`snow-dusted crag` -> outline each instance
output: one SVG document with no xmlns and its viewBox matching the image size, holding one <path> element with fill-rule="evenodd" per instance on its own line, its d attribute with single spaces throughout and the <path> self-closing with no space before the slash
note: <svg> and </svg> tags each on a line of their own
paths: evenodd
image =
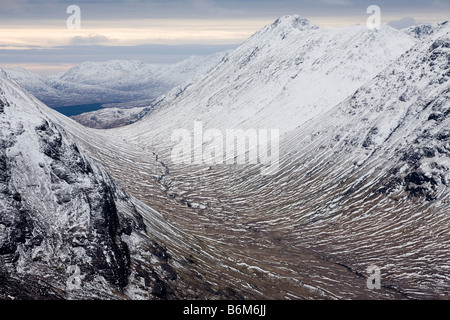
<svg viewBox="0 0 450 320">
<path fill-rule="evenodd" d="M 354 272 L 362 272 L 370 263 L 382 267 L 384 284 L 410 298 L 445 298 L 450 294 L 448 266 L 450 243 L 448 229 L 450 225 L 449 206 L 450 189 L 449 184 L 450 161 L 448 128 L 450 123 L 450 26 L 445 23 L 436 27 L 430 35 L 403 55 L 373 80 L 359 89 L 351 97 L 329 112 L 286 136 L 284 143 L 284 163 L 281 176 L 272 181 L 272 188 L 286 190 L 283 201 L 275 202 L 284 209 L 272 210 L 271 219 L 280 219 L 280 212 L 287 212 L 286 218 L 296 221 L 296 226 L 285 224 L 291 230 L 294 243 L 304 242 L 319 252 L 328 251 L 330 260 L 349 266 Z M 268 204 L 264 199 L 275 199 L 268 188 L 267 193 L 261 192 L 261 205 Z M 264 183 L 255 180 L 253 185 Z"/>
<path fill-rule="evenodd" d="M 108 129 L 115 128 L 127 125 L 136 122 L 140 117 L 144 107 L 122 108 L 111 108 L 106 108 L 73 116 L 71 118 L 83 125 L 90 128 L 101 129 Z"/>
<path fill-rule="evenodd" d="M 443 26 L 449 23 L 450 22 L 446 21 L 445 22 L 434 24 L 420 24 L 422 25 L 412 26 L 401 30 L 403 31 L 410 35 L 419 39 L 424 39 L 431 35 L 434 31 L 438 30 Z"/>
</svg>

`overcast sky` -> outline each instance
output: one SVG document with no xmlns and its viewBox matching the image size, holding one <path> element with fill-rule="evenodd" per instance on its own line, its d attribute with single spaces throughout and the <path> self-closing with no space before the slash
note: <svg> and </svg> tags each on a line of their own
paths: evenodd
<svg viewBox="0 0 450 320">
<path fill-rule="evenodd" d="M 366 12 L 369 5 L 377 5 L 381 8 L 382 22 L 397 28 L 401 28 L 416 24 L 440 22 L 450 18 L 450 0 L 401 0 L 397 1 L 381 0 L 247 0 L 243 1 L 231 0 L 75 0 L 0 0 L 0 67 L 20 66 L 41 73 L 53 73 L 65 70 L 83 61 L 98 61 L 114 59 L 135 59 L 156 63 L 172 63 L 192 55 L 203 55 L 236 47 L 255 32 L 284 14 L 301 14 L 319 27 L 332 28 L 365 23 L 369 16 Z M 65 22 L 71 15 L 66 12 L 69 5 L 78 5 L 81 10 L 81 29 L 69 30 Z"/>
</svg>

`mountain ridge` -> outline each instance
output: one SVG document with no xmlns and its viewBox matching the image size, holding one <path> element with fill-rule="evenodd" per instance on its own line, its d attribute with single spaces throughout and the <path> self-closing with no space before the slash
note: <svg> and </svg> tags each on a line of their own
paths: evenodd
<svg viewBox="0 0 450 320">
<path fill-rule="evenodd" d="M 141 100 L 153 99 L 178 85 L 207 71 L 220 61 L 224 53 L 218 53 L 205 57 L 193 56 L 183 61 L 170 65 L 157 65 L 135 60 L 111 60 L 103 62 L 86 62 L 72 68 L 66 72 L 51 76 L 43 76 L 35 74 L 22 68 L 18 68 L 6 70 L 10 75 L 26 89 L 31 92 L 39 99 L 51 107 L 56 107 L 97 103 L 104 103 L 127 102 Z"/>
<path fill-rule="evenodd" d="M 145 125 L 145 121 L 155 121 L 165 133 L 177 128 L 190 128 L 195 120 L 203 121 L 206 128 L 224 129 L 233 128 L 275 128 L 284 133 L 293 129 L 334 106 L 352 93 L 415 44 L 417 40 L 398 30 L 386 26 L 375 32 L 363 26 L 356 26 L 339 29 L 326 29 L 312 28 L 309 33 L 298 30 L 291 26 L 289 22 L 296 19 L 291 17 L 286 20 L 290 32 L 286 33 L 285 28 L 276 28 L 273 34 L 271 25 L 266 26 L 232 52 L 227 53 L 220 63 L 197 81 L 192 81 L 175 88 L 161 97 L 141 114 L 139 121 L 129 127 L 122 128 L 123 132 L 128 131 L 133 135 L 132 131 L 153 135 L 152 128 Z M 157 141 L 167 141 L 168 138 L 153 136 Z M 342 61 L 338 57 L 349 56 L 348 61 Z M 273 113 L 281 116 L 272 117 Z"/>
</svg>

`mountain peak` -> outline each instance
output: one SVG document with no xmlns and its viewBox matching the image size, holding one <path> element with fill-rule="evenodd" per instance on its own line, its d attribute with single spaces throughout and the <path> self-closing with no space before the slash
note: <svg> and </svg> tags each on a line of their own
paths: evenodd
<svg viewBox="0 0 450 320">
<path fill-rule="evenodd" d="M 245 42 L 251 46 L 261 46 L 262 43 L 266 43 L 272 41 L 277 37 L 281 37 L 281 39 L 284 39 L 290 34 L 298 33 L 298 31 L 304 32 L 317 30 L 320 28 L 315 25 L 305 18 L 298 15 L 283 15 L 274 22 L 265 26 L 265 27 L 258 31 L 251 37 Z"/>
<path fill-rule="evenodd" d="M 280 17 L 272 24 L 272 28 L 285 27 L 290 27 L 301 30 L 310 29 L 318 29 L 318 27 L 310 22 L 309 20 L 299 15 L 294 14 L 296 15 L 285 15 Z"/>
</svg>

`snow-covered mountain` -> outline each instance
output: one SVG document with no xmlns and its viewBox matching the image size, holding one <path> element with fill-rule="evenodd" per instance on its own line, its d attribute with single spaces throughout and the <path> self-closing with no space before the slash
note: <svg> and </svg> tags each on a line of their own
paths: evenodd
<svg viewBox="0 0 450 320">
<path fill-rule="evenodd" d="M 100 103 L 106 100 L 109 101 L 110 97 L 117 98 L 117 93 L 113 90 L 99 86 L 77 84 L 59 80 L 59 76 L 49 76 L 47 77 L 35 74 L 22 68 L 6 69 L 7 74 L 43 102 L 52 107 L 57 107 L 80 104 L 80 105 L 92 103 Z"/>
<path fill-rule="evenodd" d="M 256 292 L 242 291 L 239 295 L 233 286 L 247 276 L 237 279 L 223 275 L 226 269 L 227 261 L 218 262 L 228 255 L 216 249 L 212 250 L 201 241 L 172 226 L 159 213 L 130 196 L 116 183 L 99 163 L 86 155 L 81 146 L 70 137 L 70 132 L 84 131 L 92 145 L 97 141 L 92 132 L 86 133 L 86 128 L 50 109 L 24 90 L 0 68 L 0 294 L 0 299 L 152 299 L 212 298 L 231 299 L 241 297 L 257 297 Z M 59 123 L 64 120 L 64 130 Z M 86 141 L 85 135 L 79 139 Z"/>
<path fill-rule="evenodd" d="M 115 60 L 103 62 L 87 62 L 74 67 L 62 74 L 48 77 L 37 75 L 21 68 L 6 70 L 8 74 L 26 89 L 46 104 L 53 107 L 99 103 L 124 102 L 153 99 L 188 80 L 197 77 L 206 72 L 220 61 L 225 53 L 217 53 L 206 57 L 194 56 L 175 64 L 169 65 L 156 65 L 139 61 Z"/>
<path fill-rule="evenodd" d="M 239 267 L 257 269 L 273 278 L 284 276 L 307 284 L 334 297 L 363 297 L 377 293 L 385 298 L 444 298 L 449 296 L 448 262 L 450 249 L 448 204 L 450 171 L 448 138 L 450 78 L 449 25 L 444 23 L 419 42 L 403 32 L 386 27 L 377 32 L 355 27 L 338 30 L 321 30 L 296 16 L 283 18 L 259 32 L 239 48 L 227 55 L 217 67 L 197 82 L 175 89 L 150 108 L 145 117 L 133 125 L 107 132 L 113 139 L 136 145 L 142 157 L 154 155 L 167 170 L 156 178 L 168 196 L 186 206 L 185 210 L 171 213 L 170 220 L 202 236 L 233 247 Z M 256 166 L 189 166 L 172 164 L 170 157 L 170 133 L 177 128 L 191 129 L 195 120 L 202 120 L 206 128 L 281 128 L 286 134 L 281 137 L 280 172 L 272 176 L 262 176 Z M 136 169 L 145 162 L 122 152 L 120 164 L 104 159 L 112 173 L 141 200 L 150 201 L 145 188 L 151 179 L 134 169 L 132 175 L 118 167 L 133 161 Z M 376 293 L 367 289 L 365 281 L 366 267 L 377 264 L 382 270 L 382 290 Z M 317 260 L 335 265 L 330 269 L 322 268 Z M 286 289 L 286 297 L 298 297 L 293 290 Z M 301 57 L 304 64 L 295 65 L 294 60 Z"/>
</svg>

